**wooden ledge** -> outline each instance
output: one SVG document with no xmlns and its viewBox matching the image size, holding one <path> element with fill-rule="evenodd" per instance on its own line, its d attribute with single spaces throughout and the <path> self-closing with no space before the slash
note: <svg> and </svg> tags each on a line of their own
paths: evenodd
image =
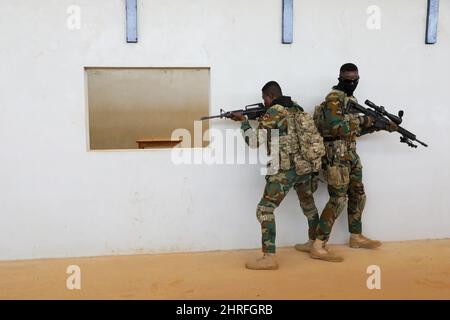
<svg viewBox="0 0 450 320">
<path fill-rule="evenodd" d="M 182 142 L 182 140 L 178 139 L 177 140 L 173 140 L 165 138 L 143 138 L 145 139 L 140 139 L 136 140 L 139 149 L 152 148 L 172 148 Z"/>
</svg>

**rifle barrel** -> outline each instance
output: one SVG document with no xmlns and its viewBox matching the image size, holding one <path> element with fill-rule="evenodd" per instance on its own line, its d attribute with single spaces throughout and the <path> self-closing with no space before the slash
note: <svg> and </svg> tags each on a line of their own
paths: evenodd
<svg viewBox="0 0 450 320">
<path fill-rule="evenodd" d="M 204 116 L 199 119 L 203 121 L 204 120 L 205 120 L 217 118 L 221 118 L 224 116 L 222 115 L 217 115 L 213 116 Z"/>
<path fill-rule="evenodd" d="M 416 141 L 425 147 L 427 147 L 429 146 L 425 143 L 417 139 L 416 140 Z"/>
</svg>

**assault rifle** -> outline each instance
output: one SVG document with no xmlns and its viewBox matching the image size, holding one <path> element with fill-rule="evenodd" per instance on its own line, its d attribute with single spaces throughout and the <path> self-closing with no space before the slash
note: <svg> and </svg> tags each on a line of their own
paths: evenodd
<svg viewBox="0 0 450 320">
<path fill-rule="evenodd" d="M 255 120 L 263 115 L 266 111 L 266 109 L 262 103 L 258 103 L 254 104 L 248 105 L 243 109 L 242 109 L 231 111 L 226 111 L 222 109 L 220 109 L 220 113 L 219 115 L 211 116 L 205 116 L 200 118 L 200 120 L 205 120 L 217 118 L 231 118 L 232 113 L 240 113 L 247 116 L 249 120 Z"/>
<path fill-rule="evenodd" d="M 413 143 L 414 141 L 421 144 L 425 147 L 429 147 L 427 144 L 417 139 L 416 135 L 400 126 L 404 113 L 403 109 L 399 111 L 397 116 L 387 112 L 383 106 L 379 106 L 368 100 L 365 101 L 365 104 L 370 108 L 366 108 L 351 100 L 348 103 L 348 108 L 352 109 L 356 111 L 372 118 L 375 122 L 374 127 L 378 129 L 385 129 L 389 125 L 390 121 L 394 122 L 397 126 L 396 131 L 401 135 L 400 142 L 405 143 L 409 146 L 413 148 L 417 148 L 417 145 Z"/>
</svg>

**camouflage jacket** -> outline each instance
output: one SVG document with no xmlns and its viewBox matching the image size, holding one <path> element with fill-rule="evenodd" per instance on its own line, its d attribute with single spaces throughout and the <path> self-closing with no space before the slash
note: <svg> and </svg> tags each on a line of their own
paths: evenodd
<svg viewBox="0 0 450 320">
<path fill-rule="evenodd" d="M 245 141 L 251 148 L 256 148 L 265 142 L 268 150 L 268 154 L 270 154 L 270 137 L 271 135 L 270 130 L 277 129 L 280 137 L 288 134 L 288 126 L 285 114 L 280 111 L 286 108 L 296 108 L 303 112 L 303 108 L 288 97 L 283 96 L 273 101 L 272 106 L 268 108 L 265 114 L 258 120 L 259 124 L 256 130 L 252 128 L 248 120 L 242 121 L 241 126 Z M 261 130 L 263 129 L 268 131 L 266 136 Z"/>
<path fill-rule="evenodd" d="M 367 128 L 362 126 L 363 118 L 356 113 L 349 111 L 347 107 L 347 104 L 349 100 L 357 101 L 355 97 L 353 96 L 348 97 L 343 91 L 334 88 L 327 96 L 324 102 L 320 105 L 320 109 L 315 112 L 320 113 L 319 117 L 315 114 L 316 124 L 321 134 L 326 140 L 327 138 L 335 140 L 341 139 L 348 141 L 355 141 L 355 138 L 362 135 L 373 132 L 373 128 Z M 317 118 L 321 118 L 318 121 Z"/>
</svg>

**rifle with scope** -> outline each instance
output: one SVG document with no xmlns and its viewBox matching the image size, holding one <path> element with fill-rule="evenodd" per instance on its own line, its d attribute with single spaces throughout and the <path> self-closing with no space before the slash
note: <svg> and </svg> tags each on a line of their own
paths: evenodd
<svg viewBox="0 0 450 320">
<path fill-rule="evenodd" d="M 389 125 L 391 121 L 397 125 L 396 131 L 401 135 L 400 142 L 405 143 L 409 146 L 413 148 L 417 148 L 417 145 L 412 142 L 416 142 L 428 148 L 427 144 L 417 139 L 416 135 L 411 132 L 400 126 L 403 120 L 404 111 L 400 110 L 397 115 L 392 114 L 386 111 L 386 110 L 383 106 L 379 106 L 369 100 L 366 100 L 365 103 L 369 108 L 367 108 L 351 100 L 348 103 L 348 107 L 358 112 L 370 117 L 374 120 L 374 127 L 377 129 L 384 129 Z"/>
</svg>

